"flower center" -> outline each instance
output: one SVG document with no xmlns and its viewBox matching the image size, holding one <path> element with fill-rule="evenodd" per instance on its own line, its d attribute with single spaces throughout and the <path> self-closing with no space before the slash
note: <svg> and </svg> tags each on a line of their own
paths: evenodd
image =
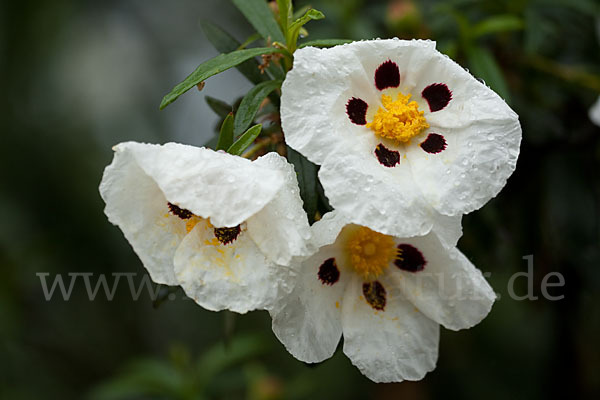
<svg viewBox="0 0 600 400">
<path fill-rule="evenodd" d="M 365 227 L 359 227 L 356 231 L 352 233 L 347 242 L 346 247 L 348 254 L 350 263 L 357 273 L 362 276 L 364 280 L 371 280 L 375 279 L 384 272 L 391 262 L 397 258 L 398 252 L 392 237 L 371 230 Z"/>
<path fill-rule="evenodd" d="M 373 130 L 376 135 L 385 138 L 395 140 L 399 142 L 408 142 L 412 138 L 418 135 L 429 126 L 424 116 L 424 111 L 419 111 L 417 102 L 413 101 L 409 101 L 411 94 L 405 95 L 398 93 L 397 100 L 393 101 L 391 96 L 383 94 L 381 100 L 384 108 L 380 107 L 374 117 L 372 122 L 366 124 L 367 127 Z"/>
</svg>

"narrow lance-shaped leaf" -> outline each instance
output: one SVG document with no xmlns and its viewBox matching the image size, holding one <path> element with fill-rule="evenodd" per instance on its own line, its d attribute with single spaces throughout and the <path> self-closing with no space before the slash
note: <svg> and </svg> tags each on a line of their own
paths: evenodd
<svg viewBox="0 0 600 400">
<path fill-rule="evenodd" d="M 299 33 L 302 26 L 311 20 L 317 20 L 325 18 L 323 13 L 315 9 L 310 9 L 300 18 L 295 21 L 289 26 L 287 34 L 287 43 L 289 51 L 291 52 L 295 51 Z"/>
<path fill-rule="evenodd" d="M 217 145 L 216 150 L 227 150 L 232 145 L 233 141 L 233 122 L 234 120 L 233 113 L 229 113 L 225 119 L 222 125 L 220 130 L 219 137 Z"/>
<path fill-rule="evenodd" d="M 242 45 L 228 33 L 221 28 L 208 21 L 202 21 L 201 26 L 207 38 L 215 48 L 217 50 L 222 53 L 228 53 L 239 49 Z M 266 77 L 259 70 L 259 64 L 255 59 L 250 59 L 236 66 L 237 69 L 250 81 L 255 84 L 264 81 Z"/>
<path fill-rule="evenodd" d="M 245 131 L 252 123 L 264 99 L 272 92 L 281 86 L 281 80 L 275 80 L 273 81 L 268 81 L 261 83 L 250 90 L 242 100 L 235 116 L 234 127 L 234 134 L 238 135 Z"/>
<path fill-rule="evenodd" d="M 252 127 L 246 131 L 243 135 L 230 146 L 227 152 L 234 155 L 241 155 L 254 141 L 259 135 L 262 129 L 262 125 L 259 124 Z"/>
<path fill-rule="evenodd" d="M 277 3 L 279 11 L 279 21 L 281 29 L 284 34 L 287 32 L 289 23 L 292 19 L 293 11 L 292 0 L 277 0 Z"/>
<path fill-rule="evenodd" d="M 331 47 L 343 44 L 345 44 L 353 42 L 353 40 L 343 39 L 324 39 L 320 40 L 317 40 L 309 41 L 299 44 L 298 48 L 309 47 L 307 46 L 318 47 Z"/>
<path fill-rule="evenodd" d="M 306 211 L 310 223 L 314 222 L 318 204 L 317 179 L 317 175 L 318 167 L 303 156 L 288 146 L 287 151 L 288 160 L 294 165 L 297 174 L 301 197 L 303 201 L 304 210 Z"/>
<path fill-rule="evenodd" d="M 474 75 L 482 79 L 508 103 L 510 104 L 510 93 L 508 87 L 501 70 L 493 56 L 487 49 L 473 46 L 469 48 L 467 52 L 469 64 Z"/>
<path fill-rule="evenodd" d="M 243 13 L 246 18 L 261 36 L 266 40 L 281 42 L 284 42 L 284 36 L 275 19 L 272 11 L 267 4 L 265 0 L 232 0 L 236 7 Z"/>
<path fill-rule="evenodd" d="M 238 65 L 243 62 L 259 55 L 276 53 L 282 51 L 276 48 L 270 47 L 268 48 L 257 48 L 240 50 L 225 54 L 220 55 L 203 63 L 182 82 L 175 86 L 162 100 L 160 107 L 161 110 L 176 100 L 181 95 L 206 79 L 212 76 Z"/>
<path fill-rule="evenodd" d="M 233 110 L 232 106 L 223 101 L 210 96 L 205 96 L 205 100 L 208 105 L 219 117 L 224 118 Z"/>
<path fill-rule="evenodd" d="M 512 15 L 498 15 L 489 18 L 479 23 L 472 27 L 471 34 L 473 38 L 476 38 L 488 34 L 522 29 L 524 25 L 521 19 Z"/>
</svg>

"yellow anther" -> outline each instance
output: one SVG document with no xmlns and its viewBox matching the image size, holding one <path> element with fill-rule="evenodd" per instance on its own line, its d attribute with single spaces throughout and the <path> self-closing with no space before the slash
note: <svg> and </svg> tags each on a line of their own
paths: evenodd
<svg viewBox="0 0 600 400">
<path fill-rule="evenodd" d="M 379 107 L 371 123 L 367 123 L 367 127 L 373 130 L 376 135 L 385 138 L 395 140 L 399 142 L 408 142 L 412 138 L 418 135 L 429 127 L 424 115 L 424 111 L 419 111 L 417 102 L 409 101 L 411 94 L 405 95 L 399 93 L 396 101 L 393 101 L 391 96 L 387 95 L 382 95 L 382 103 L 385 108 Z"/>
<path fill-rule="evenodd" d="M 393 238 L 371 230 L 365 227 L 361 227 L 352 233 L 346 243 L 346 249 L 348 253 L 348 258 L 350 263 L 357 273 L 365 280 L 372 280 L 376 278 L 384 272 L 397 255 L 397 250 Z"/>
</svg>

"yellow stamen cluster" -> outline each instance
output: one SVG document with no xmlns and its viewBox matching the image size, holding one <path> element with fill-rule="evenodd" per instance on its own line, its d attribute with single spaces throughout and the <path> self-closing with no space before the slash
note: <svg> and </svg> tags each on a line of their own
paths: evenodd
<svg viewBox="0 0 600 400">
<path fill-rule="evenodd" d="M 348 253 L 350 263 L 357 273 L 365 280 L 372 280 L 376 278 L 384 272 L 392 261 L 396 259 L 398 255 L 398 250 L 395 245 L 393 238 L 371 230 L 365 227 L 360 227 L 350 236 L 346 244 L 346 249 Z"/>
<path fill-rule="evenodd" d="M 195 215 L 192 215 L 191 217 L 186 220 L 186 229 L 187 233 L 191 232 L 198 222 L 199 223 L 203 219 Z"/>
<path fill-rule="evenodd" d="M 395 102 L 390 95 L 382 95 L 382 103 L 384 108 L 380 107 L 374 117 L 372 122 L 368 123 L 366 126 L 374 131 L 375 134 L 383 138 L 391 139 L 400 142 L 408 142 L 412 138 L 416 136 L 429 127 L 424 115 L 424 111 L 419 111 L 417 102 L 409 101 L 411 94 L 405 95 L 399 93 Z"/>
</svg>

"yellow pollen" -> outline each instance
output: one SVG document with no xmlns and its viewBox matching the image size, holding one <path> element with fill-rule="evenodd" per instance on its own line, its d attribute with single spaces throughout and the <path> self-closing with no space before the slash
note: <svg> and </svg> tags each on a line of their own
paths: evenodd
<svg viewBox="0 0 600 400">
<path fill-rule="evenodd" d="M 196 216 L 197 215 L 192 215 L 191 217 L 186 220 L 186 229 L 187 233 L 191 232 L 196 225 L 198 223 L 202 220 L 201 218 Z"/>
<path fill-rule="evenodd" d="M 365 227 L 360 227 L 350 236 L 347 242 L 346 247 L 350 264 L 361 277 L 366 280 L 372 280 L 376 278 L 384 272 L 392 261 L 396 259 L 398 252 L 392 237 L 371 230 Z"/>
<path fill-rule="evenodd" d="M 380 107 L 374 117 L 372 122 L 368 123 L 366 126 L 374 131 L 377 136 L 402 142 L 408 142 L 412 138 L 418 135 L 429 126 L 424 116 L 424 111 L 419 111 L 417 102 L 409 101 L 411 94 L 404 95 L 398 92 L 397 100 L 393 101 L 391 96 L 383 94 L 381 100 L 384 108 Z"/>
</svg>

